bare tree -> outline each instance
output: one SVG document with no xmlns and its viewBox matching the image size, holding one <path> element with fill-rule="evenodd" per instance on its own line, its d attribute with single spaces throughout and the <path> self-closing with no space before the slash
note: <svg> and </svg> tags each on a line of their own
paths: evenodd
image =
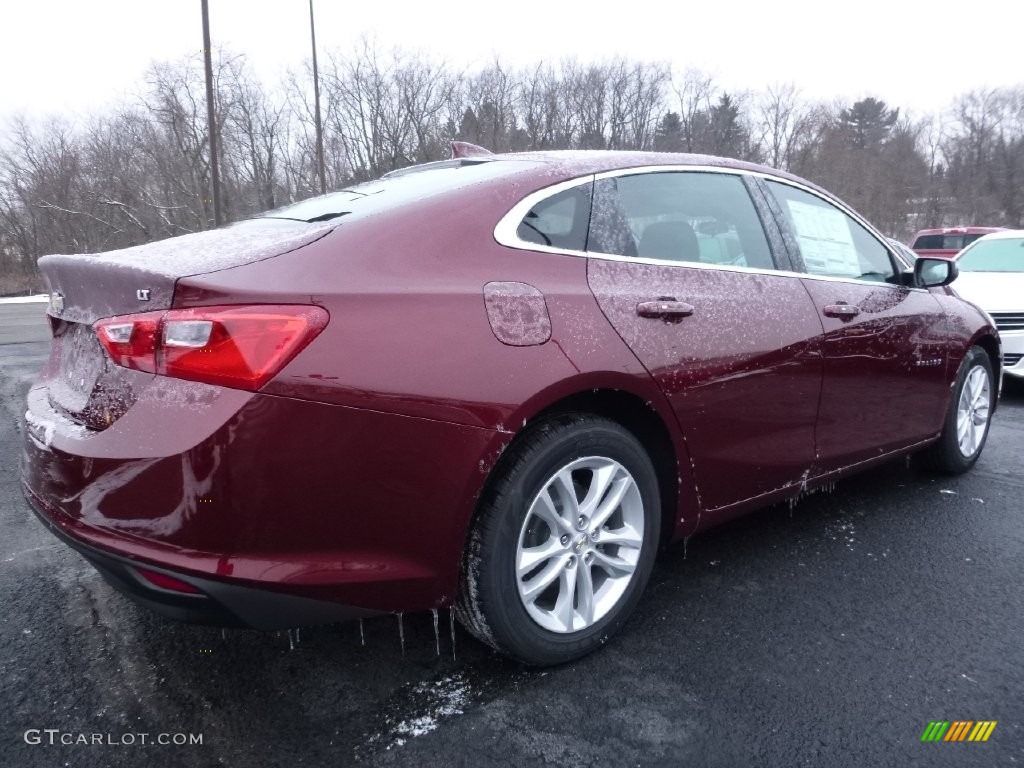
<svg viewBox="0 0 1024 768">
<path fill-rule="evenodd" d="M 799 90 L 795 83 L 770 84 L 756 99 L 754 105 L 754 119 L 759 128 L 757 141 L 768 165 L 779 169 L 788 170 L 799 147 L 810 138 L 812 127 L 812 106 L 801 100 Z"/>
<path fill-rule="evenodd" d="M 409 164 L 447 157 L 451 138 L 459 138 L 499 151 L 601 148 L 713 153 L 759 161 L 800 174 L 837 192 L 888 232 L 904 236 L 920 226 L 961 223 L 1024 224 L 1024 87 L 975 90 L 957 97 L 948 113 L 913 119 L 895 107 L 871 97 L 849 104 L 806 101 L 793 83 L 773 84 L 761 91 L 725 92 L 710 75 L 693 68 L 672 74 L 667 64 L 618 58 L 591 63 L 569 58 L 513 69 L 499 59 L 468 73 L 421 54 L 383 48 L 365 39 L 351 51 L 328 53 L 322 76 L 326 177 L 332 190 Z M 151 64 L 135 101 L 97 115 L 70 121 L 11 118 L 0 129 L 0 291 L 32 284 L 36 259 L 44 253 L 99 251 L 212 227 L 212 206 L 207 197 L 210 168 L 201 56 Z M 244 57 L 225 52 L 215 61 L 216 124 L 222 145 L 222 202 L 229 221 L 319 193 L 312 89 L 308 63 L 288 73 L 277 87 L 267 88 L 251 74 Z"/>
</svg>

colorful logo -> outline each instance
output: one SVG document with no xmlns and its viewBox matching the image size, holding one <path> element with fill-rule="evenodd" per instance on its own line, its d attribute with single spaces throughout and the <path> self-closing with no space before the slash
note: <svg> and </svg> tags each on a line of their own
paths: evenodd
<svg viewBox="0 0 1024 768">
<path fill-rule="evenodd" d="M 962 741 L 982 742 L 988 740 L 998 721 L 932 721 L 928 725 L 921 737 L 922 742 L 949 741 L 964 742 Z"/>
</svg>

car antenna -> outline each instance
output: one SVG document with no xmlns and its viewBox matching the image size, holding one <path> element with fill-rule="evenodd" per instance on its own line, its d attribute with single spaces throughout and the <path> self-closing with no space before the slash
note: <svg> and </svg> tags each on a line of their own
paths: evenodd
<svg viewBox="0 0 1024 768">
<path fill-rule="evenodd" d="M 458 141 L 451 141 L 451 148 L 452 152 L 451 159 L 453 159 L 488 156 L 495 154 L 486 148 L 468 142 Z"/>
</svg>

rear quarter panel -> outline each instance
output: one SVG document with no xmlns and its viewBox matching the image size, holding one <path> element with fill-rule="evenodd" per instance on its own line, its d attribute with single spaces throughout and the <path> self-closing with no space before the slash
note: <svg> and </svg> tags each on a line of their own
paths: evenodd
<svg viewBox="0 0 1024 768">
<path fill-rule="evenodd" d="M 407 541 L 422 563 L 424 545 L 433 549 L 444 592 L 453 595 L 464 538 L 477 501 L 493 467 L 518 432 L 539 413 L 565 397 L 595 389 L 622 389 L 649 403 L 669 428 L 679 460 L 681 487 L 692 489 L 684 447 L 675 432 L 670 409 L 640 363 L 607 323 L 587 285 L 585 258 L 518 250 L 499 245 L 493 238 L 494 224 L 531 188 L 519 186 L 425 201 L 397 215 L 344 222 L 327 237 L 299 251 L 246 266 L 180 280 L 174 306 L 267 301 L 291 301 L 323 305 L 331 315 L 327 328 L 264 389 L 261 393 L 486 430 L 489 436 L 471 462 L 465 451 L 452 456 L 461 466 L 445 466 L 442 442 L 428 439 L 429 451 L 441 451 L 443 456 L 423 456 L 438 471 L 469 479 L 459 495 L 443 480 L 449 500 L 425 487 L 430 506 L 407 512 L 435 521 L 429 544 Z M 499 340 L 489 324 L 483 289 L 491 281 L 525 282 L 542 292 L 551 320 L 551 339 L 544 344 L 514 347 Z M 333 435 L 319 429 L 311 457 L 317 476 L 330 477 L 335 474 Z M 382 467 L 370 481 L 381 485 L 395 469 Z M 680 499 L 680 509 L 697 510 L 692 491 Z M 390 441 L 401 435 L 363 435 L 366 440 Z M 677 535 L 692 521 L 678 516 Z"/>
</svg>

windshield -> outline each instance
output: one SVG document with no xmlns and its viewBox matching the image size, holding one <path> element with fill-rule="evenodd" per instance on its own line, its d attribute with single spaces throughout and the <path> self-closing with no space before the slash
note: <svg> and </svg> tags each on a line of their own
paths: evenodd
<svg viewBox="0 0 1024 768">
<path fill-rule="evenodd" d="M 398 207 L 421 199 L 492 179 L 520 170 L 527 166 L 527 161 L 472 161 L 447 161 L 418 169 L 411 168 L 377 180 L 354 185 L 340 191 L 309 199 L 260 214 L 256 218 L 288 219 L 311 223 L 326 221 L 352 214 L 369 214 Z"/>
<path fill-rule="evenodd" d="M 964 251 L 957 262 L 959 270 L 963 272 L 1024 272 L 1024 237 L 1020 238 L 1005 238 L 979 241 L 969 249 Z"/>
</svg>

